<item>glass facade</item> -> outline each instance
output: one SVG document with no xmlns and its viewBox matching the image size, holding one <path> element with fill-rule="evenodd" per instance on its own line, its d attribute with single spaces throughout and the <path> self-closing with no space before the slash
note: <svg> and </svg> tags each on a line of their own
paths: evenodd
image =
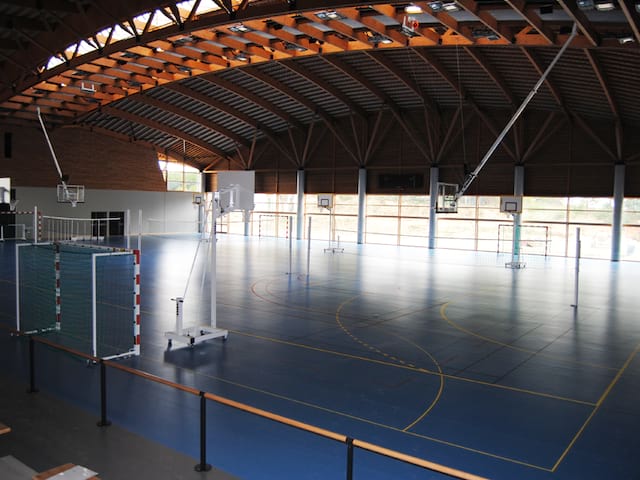
<svg viewBox="0 0 640 480">
<path fill-rule="evenodd" d="M 610 259 L 613 215 L 613 198 L 524 197 L 521 217 L 520 248 L 523 255 L 575 256 L 576 232 L 580 227 L 582 257 Z M 513 217 L 500 211 L 500 196 L 464 196 L 460 199 L 457 214 L 437 214 L 436 248 L 442 248 L 510 253 L 512 249 Z M 429 234 L 429 197 L 405 195 L 368 195 L 366 199 L 364 233 L 364 243 L 427 247 Z M 304 209 L 305 221 L 303 236 L 307 238 L 309 219 L 312 219 L 311 239 L 350 242 L 357 242 L 358 195 L 334 195 L 332 211 L 317 206 L 317 195 L 305 195 Z M 255 194 L 256 208 L 251 217 L 250 235 L 285 237 L 291 232 L 295 235 L 297 195 Z M 620 259 L 640 261 L 640 199 L 625 199 L 623 207 L 623 223 Z M 244 233 L 242 214 L 237 212 L 224 219 L 229 233 Z"/>
</svg>

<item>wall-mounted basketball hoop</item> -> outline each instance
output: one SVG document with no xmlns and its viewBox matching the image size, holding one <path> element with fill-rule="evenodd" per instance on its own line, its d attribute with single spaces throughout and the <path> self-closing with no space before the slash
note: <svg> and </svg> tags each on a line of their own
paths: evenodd
<svg viewBox="0 0 640 480">
<path fill-rule="evenodd" d="M 457 213 L 457 200 L 458 184 L 455 184 L 438 182 L 436 213 Z"/>
</svg>

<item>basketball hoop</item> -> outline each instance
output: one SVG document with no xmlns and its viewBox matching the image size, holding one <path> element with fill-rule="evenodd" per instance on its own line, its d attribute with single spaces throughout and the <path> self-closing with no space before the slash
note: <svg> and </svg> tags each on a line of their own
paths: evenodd
<svg viewBox="0 0 640 480">
<path fill-rule="evenodd" d="M 78 203 L 84 203 L 85 199 L 85 189 L 84 185 L 71 185 L 59 184 L 57 187 L 57 199 L 58 203 L 70 203 L 72 207 L 76 207 Z"/>
<path fill-rule="evenodd" d="M 437 200 L 436 207 L 436 213 L 457 213 L 457 202 L 458 184 L 442 183 L 438 182 Z"/>
</svg>

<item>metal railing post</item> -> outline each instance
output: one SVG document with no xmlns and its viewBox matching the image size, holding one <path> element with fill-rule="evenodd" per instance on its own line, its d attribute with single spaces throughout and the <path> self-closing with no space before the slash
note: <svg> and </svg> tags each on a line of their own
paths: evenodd
<svg viewBox="0 0 640 480">
<path fill-rule="evenodd" d="M 354 439 L 350 437 L 346 437 L 347 453 L 347 465 L 346 480 L 353 480 L 353 465 L 354 449 L 353 442 L 354 444 Z"/>
<path fill-rule="evenodd" d="M 29 339 L 29 389 L 26 391 L 29 393 L 36 393 L 39 391 L 35 386 L 35 343 L 32 336 L 30 334 Z"/>
<path fill-rule="evenodd" d="M 200 400 L 200 463 L 194 467 L 195 471 L 202 472 L 211 470 L 211 465 L 206 463 L 206 403 L 205 392 L 201 391 L 199 392 Z"/>
<path fill-rule="evenodd" d="M 101 414 L 101 420 L 96 424 L 100 427 L 110 426 L 111 422 L 107 418 L 107 403 L 106 380 L 106 366 L 103 359 L 100 359 L 100 392 Z"/>
</svg>

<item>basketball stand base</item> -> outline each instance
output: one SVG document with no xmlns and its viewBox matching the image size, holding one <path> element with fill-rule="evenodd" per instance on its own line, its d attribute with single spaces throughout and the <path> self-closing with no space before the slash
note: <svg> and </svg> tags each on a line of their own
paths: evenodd
<svg viewBox="0 0 640 480">
<path fill-rule="evenodd" d="M 522 269 L 526 267 L 526 263 L 524 262 L 516 261 L 512 261 L 510 262 L 506 262 L 505 264 L 505 268 L 518 269 Z"/>
<path fill-rule="evenodd" d="M 204 341 L 218 338 L 222 338 L 225 342 L 228 337 L 228 330 L 216 328 L 209 326 L 198 326 L 194 327 L 186 328 L 178 332 L 165 332 L 164 336 L 168 341 L 168 346 L 171 347 L 174 341 L 191 347 Z"/>
</svg>

